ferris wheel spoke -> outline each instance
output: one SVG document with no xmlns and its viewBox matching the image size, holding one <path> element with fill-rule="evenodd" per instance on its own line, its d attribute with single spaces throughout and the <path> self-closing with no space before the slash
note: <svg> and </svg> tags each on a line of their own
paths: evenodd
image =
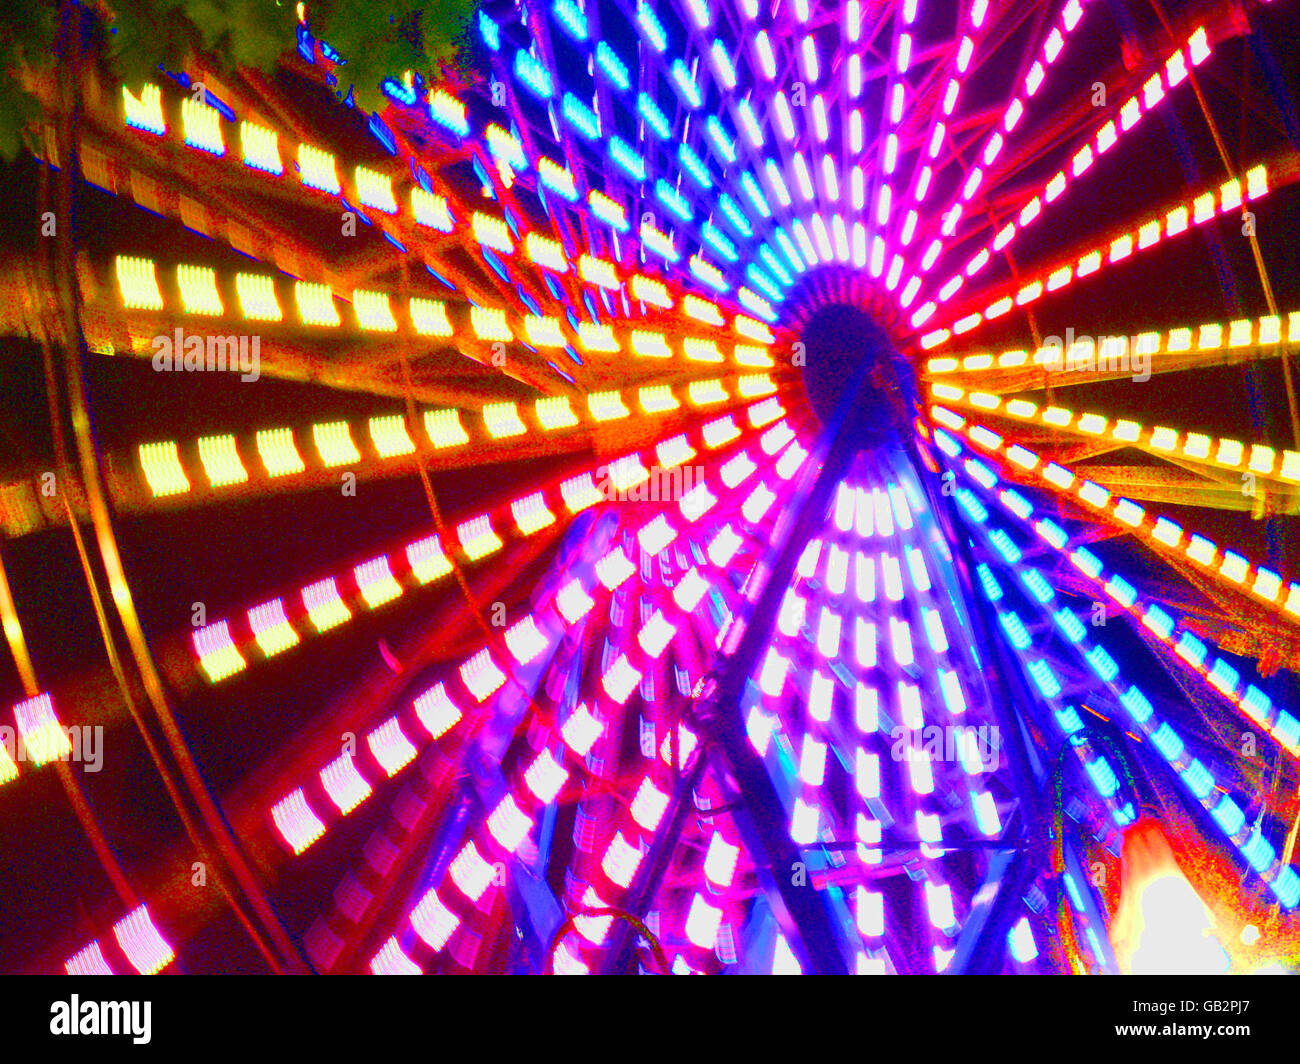
<svg viewBox="0 0 1300 1064">
<path fill-rule="evenodd" d="M 569 322 L 556 315 L 514 315 L 419 294 L 397 299 L 387 291 L 354 290 L 350 300 L 324 285 L 252 273 L 234 274 L 183 264 L 161 270 L 152 259 L 118 255 L 114 271 L 88 264 L 83 273 L 91 349 L 130 348 L 171 370 L 183 354 L 186 368 L 230 369 L 227 348 L 237 341 L 241 372 L 254 378 L 259 371 L 263 329 L 269 342 L 268 375 L 310 380 L 382 394 L 402 394 L 403 385 L 384 365 L 407 359 L 427 378 L 427 345 L 453 345 L 467 359 L 460 369 L 487 378 L 507 377 L 544 394 L 573 393 L 583 377 L 596 381 L 610 370 L 600 359 L 627 349 L 647 360 L 645 373 L 658 364 L 678 370 L 682 365 L 724 363 L 740 368 L 773 366 L 767 345 L 778 338 L 752 319 L 737 319 L 735 337 L 721 333 L 722 317 L 711 304 L 685 302 L 701 325 L 669 334 L 654 330 Z M 420 396 L 455 401 L 457 393 L 420 380 Z M 217 336 L 213 327 L 256 324 L 256 335 Z M 565 349 L 572 375 L 547 359 L 546 350 Z M 172 350 L 174 337 L 184 344 L 184 351 Z M 378 375 L 378 383 L 365 380 L 367 374 Z M 300 324 L 285 320 L 295 312 Z M 327 353 L 312 359 L 313 348 Z"/>
<path fill-rule="evenodd" d="M 389 242 L 365 241 L 350 256 L 336 259 L 327 270 L 316 255 L 305 257 L 292 252 L 297 243 L 290 239 L 263 244 L 292 275 L 300 272 L 302 262 L 317 263 L 317 275 L 333 285 L 345 286 L 397 266 L 411 247 L 428 261 L 432 272 L 459 293 L 457 300 L 469 299 L 522 309 L 519 283 L 507 283 L 496 267 L 483 266 L 482 245 L 447 213 L 448 195 L 439 195 L 411 183 L 401 170 L 390 173 L 361 165 L 340 178 L 334 156 L 304 144 L 299 149 L 299 170 L 303 184 L 288 193 L 290 198 L 320 210 L 323 205 L 322 195 L 342 196 L 345 201 L 376 208 L 372 224 L 380 226 Z M 273 190 L 284 194 L 285 186 L 275 179 L 285 171 L 275 133 L 247 124 L 239 125 L 244 146 L 244 167 L 237 170 L 242 180 L 260 181 L 268 194 Z M 421 227 L 448 230 L 469 258 L 458 267 L 443 249 L 445 241 L 432 241 Z M 149 132 L 165 134 L 177 124 L 168 122 L 160 96 L 153 110 L 136 122 Z M 212 119 L 216 130 L 195 155 L 226 154 L 221 118 Z M 242 222 L 228 233 L 233 244 L 244 251 L 255 228 Z M 394 192 L 394 180 L 409 194 L 411 212 L 399 211 Z M 357 219 L 344 212 L 340 229 L 343 239 L 357 231 Z M 180 210 L 189 205 L 190 220 L 207 217 L 188 196 L 180 198 Z M 231 169 L 229 160 L 197 159 L 193 165 Z M 192 141 L 187 124 L 186 143 Z M 480 215 L 475 215 L 476 235 Z"/>
<path fill-rule="evenodd" d="M 1132 336 L 1103 336 L 1053 337 L 1054 344 L 1033 350 L 1020 347 L 995 352 L 975 350 L 946 352 L 929 358 L 919 374 L 939 399 L 970 403 L 986 410 L 1005 409 L 1009 415 L 1031 419 L 1041 416 L 1036 403 L 1026 402 L 1015 405 L 1000 398 L 1012 393 L 1031 393 L 1065 385 L 1086 385 L 1129 378 L 1189 372 L 1289 358 L 1289 348 L 1300 336 L 1300 317 L 1295 313 L 1242 319 L 1228 323 L 1214 322 L 1166 330 L 1144 330 Z"/>
<path fill-rule="evenodd" d="M 116 507 L 125 512 L 207 505 L 282 492 L 336 488 L 348 474 L 358 483 L 378 478 L 414 475 L 420 465 L 433 473 L 567 454 L 584 455 L 612 445 L 637 446 L 660 442 L 695 421 L 692 409 L 707 405 L 716 415 L 741 410 L 774 388 L 759 377 L 725 385 L 718 379 L 693 381 L 683 388 L 659 385 L 593 394 L 577 412 L 566 398 L 544 398 L 525 404 L 495 401 L 474 410 L 443 408 L 425 410 L 418 430 L 400 413 L 316 423 L 309 428 L 277 427 L 248 432 L 211 434 L 191 442 L 159 441 L 140 445 L 134 452 L 111 452 L 105 455 L 109 493 Z M 614 423 L 639 409 L 641 416 L 623 428 Z M 39 484 L 39 471 L 25 478 Z"/>
<path fill-rule="evenodd" d="M 1294 512 L 1292 496 L 1300 492 L 1300 453 L 1260 443 L 1244 443 L 1238 439 L 1176 429 L 1165 425 L 1149 426 L 1128 418 L 1113 418 L 1094 412 L 1076 411 L 1058 404 L 1042 407 L 1021 398 L 1002 402 L 998 396 L 985 392 L 961 393 L 955 386 L 931 385 L 932 397 L 995 420 L 1013 440 L 1036 447 L 1047 456 L 1063 462 L 1074 462 L 1123 449 L 1139 450 L 1188 472 L 1187 477 L 1156 465 L 1113 467 L 1114 485 L 1126 489 L 1126 494 L 1144 490 L 1157 492 L 1134 497 L 1178 503 L 1178 490 L 1188 490 L 1188 501 L 1197 501 L 1199 487 L 1212 490 L 1202 504 L 1257 512 Z M 1088 472 L 1105 484 L 1109 471 L 1090 464 Z"/>
<path fill-rule="evenodd" d="M 1102 112 L 1105 122 L 1075 143 L 1075 147 L 1067 152 L 1071 159 L 1069 170 L 1061 169 L 1040 187 L 1032 190 L 1032 197 L 1016 206 L 1016 220 L 1001 227 L 994 242 L 985 250 L 1005 252 L 1021 233 L 1046 213 L 1045 206 L 1054 203 L 1091 168 L 1096 159 L 1119 146 L 1123 139 L 1180 84 L 1186 81 L 1192 68 L 1210 57 L 1210 47 L 1205 29 L 1200 27 L 1162 62 L 1157 62 L 1141 72 L 1142 79 L 1129 75 L 1134 91 L 1123 104 L 1113 104 Z M 976 277 L 990 261 L 990 254 L 982 253 L 972 258 L 962 271 L 949 277 L 940 289 L 937 302 L 941 305 L 949 300 L 967 279 Z M 962 205 L 973 197 L 981 182 L 983 171 L 978 168 L 968 176 L 962 191 L 961 202 L 944 215 L 943 235 L 952 235 L 960 217 Z M 925 276 L 944 249 L 942 241 L 933 241 L 921 265 L 921 276 Z M 1037 143 L 1016 159 L 1020 166 L 1033 162 L 1033 150 L 1043 150 L 1041 131 Z M 1040 84 L 1043 70 L 1041 60 L 1034 69 Z M 1059 51 L 1061 39 L 1057 30 L 1056 42 Z"/>
<path fill-rule="evenodd" d="M 192 643 L 197 662 L 210 682 L 219 682 L 246 670 L 254 645 L 260 658 L 270 658 L 297 645 L 308 635 L 325 632 L 450 574 L 454 568 L 445 551 L 455 549 L 467 565 L 496 553 L 505 545 L 502 535 L 527 539 L 556 525 L 557 514 L 575 515 L 610 495 L 634 499 L 664 489 L 644 466 L 641 456 L 635 453 L 593 469 L 591 461 L 576 463 L 569 476 L 547 479 L 531 492 L 512 488 L 513 502 L 501 499 L 484 513 L 462 515 L 456 526 L 457 544 L 446 544 L 433 534 L 398 545 L 353 566 L 314 579 L 296 593 L 282 593 L 248 609 L 244 615 L 215 620 L 193 634 Z M 732 415 L 724 414 L 698 427 L 698 439 L 713 453 L 699 471 L 703 474 L 726 454 L 749 442 Z M 699 453 L 682 434 L 659 446 L 660 461 L 676 466 Z M 349 441 L 346 421 L 327 426 L 316 437 L 335 447 Z M 718 501 L 702 480 L 691 488 L 692 497 L 710 508 Z M 765 421 L 751 408 L 750 422 L 766 424 L 780 416 L 778 409 Z M 282 436 L 275 441 L 281 456 L 289 445 Z M 685 483 L 683 476 L 670 476 L 668 487 Z M 167 453 L 176 462 L 175 448 Z"/>
<path fill-rule="evenodd" d="M 1147 736 L 1163 735 L 1156 743 L 1169 768 L 1172 779 L 1212 815 L 1222 841 L 1236 846 L 1244 857 L 1258 849 L 1254 832 L 1248 829 L 1240 808 L 1230 798 L 1226 805 L 1213 783 L 1215 773 L 1190 756 L 1183 736 L 1135 685 L 1129 685 L 1116 662 L 1074 617 L 1073 624 L 1050 612 L 1057 598 L 1050 585 L 1043 585 L 1037 599 L 1038 610 L 1066 628 L 1071 651 L 1085 667 L 1095 673 L 1109 696 L 1109 702 L 1127 715 Z M 1264 883 L 1269 885 L 1280 899 L 1297 896 L 1300 882 L 1293 869 L 1278 860 L 1275 850 L 1270 846 L 1258 853 L 1252 865 Z M 1207 682 L 1229 697 L 1253 708 L 1248 717 L 1263 716 L 1269 707 L 1267 697 L 1253 688 L 1245 694 L 1237 694 L 1239 676 L 1230 665 L 1224 670 L 1216 663 L 1211 666 Z M 1204 661 L 1204 644 L 1185 633 L 1178 643 L 1178 653 L 1198 666 Z M 1036 676 L 1045 693 L 1060 689 L 1059 680 L 1050 679 L 1050 670 Z M 977 517 L 978 533 L 992 539 L 989 524 Z"/>
<path fill-rule="evenodd" d="M 976 117 L 973 128 L 982 129 L 987 126 L 985 133 L 970 139 L 967 149 L 973 149 L 976 140 L 981 140 L 981 149 L 974 152 L 981 160 L 980 179 L 966 178 L 972 184 L 968 195 L 964 185 L 959 192 L 956 188 L 942 209 L 930 211 L 931 218 L 945 219 L 952 208 L 957 205 L 959 194 L 963 201 L 971 199 L 978 187 L 982 186 L 984 174 L 1001 155 L 1024 114 L 1026 100 L 1036 93 L 1042 82 L 1041 73 L 1036 72 L 1030 80 L 1030 62 L 1036 53 L 1026 49 L 1019 63 L 1013 85 L 1022 85 L 1005 108 L 995 107 L 985 115 Z M 1068 34 L 1077 26 L 1083 15 L 1083 0 L 1074 0 L 1066 3 L 1059 15 L 1060 26 L 1054 30 L 1056 37 L 1042 38 L 1044 27 L 1052 10 L 1051 4 L 1043 4 L 1025 10 L 1020 16 L 1023 21 L 1033 15 L 1034 23 L 1028 35 L 1030 41 L 1041 42 L 1043 60 L 1035 60 L 1040 72 L 1050 67 L 1063 49 L 1055 42 L 1064 40 L 1062 33 Z M 914 217 L 910 212 L 903 221 L 904 244 L 910 244 L 914 234 Z M 954 150 L 936 168 L 942 168 L 962 158 Z M 996 171 L 995 176 L 985 185 L 986 189 L 997 185 Z M 1023 153 L 1016 153 L 1017 165 L 1022 165 Z M 969 136 L 969 130 L 963 122 L 962 134 Z M 987 51 L 986 55 L 995 54 L 997 47 Z M 1017 21 L 1012 28 L 1018 28 L 1021 23 Z M 913 287 L 911 281 L 905 291 Z"/>
<path fill-rule="evenodd" d="M 1221 216 L 1242 218 L 1249 209 L 1243 205 L 1261 200 L 1274 190 L 1300 180 L 1300 155 L 1285 148 L 1265 161 L 1191 198 L 1164 207 L 1141 218 L 1122 223 L 1081 242 L 1046 268 L 1036 267 L 1025 277 L 1002 283 L 942 309 L 937 318 L 938 304 L 931 299 L 911 317 L 917 329 L 928 324 L 932 329 L 921 340 L 927 350 L 1008 313 L 1015 307 L 1024 307 L 1122 261 Z M 981 309 L 978 304 L 991 297 L 995 298 Z M 1244 231 L 1251 223 L 1247 217 L 1241 223 Z"/>
<path fill-rule="evenodd" d="M 1170 568 L 1191 591 L 1180 595 L 1171 585 L 1142 581 L 1138 590 L 1118 573 L 1110 574 L 1096 555 L 1079 545 L 1079 535 L 1066 536 L 1053 520 L 1033 518 L 1033 509 L 1018 493 L 997 489 L 997 482 L 967 461 L 964 465 L 974 490 L 993 505 L 1006 511 L 1027 533 L 1032 530 L 1061 564 L 1052 570 L 1050 586 L 1073 589 L 1082 599 L 1094 599 L 1094 610 L 1102 602 L 1134 617 L 1144 638 L 1154 638 L 1163 656 L 1196 679 L 1203 694 L 1222 699 L 1249 720 L 1261 725 L 1292 757 L 1300 753 L 1300 721 L 1274 706 L 1268 697 L 1252 685 L 1242 685 L 1236 667 L 1207 653 L 1203 635 L 1208 628 L 1223 651 L 1234 654 L 1246 651 L 1275 665 L 1293 659 L 1300 646 L 1295 637 L 1275 627 L 1265 636 L 1260 632 L 1256 614 L 1188 563 L 1166 558 Z M 959 447 L 950 450 L 955 458 L 962 452 Z"/>
<path fill-rule="evenodd" d="M 432 908 L 443 915 L 443 924 L 447 923 L 446 914 L 452 911 L 448 906 L 458 907 L 455 897 L 457 892 L 473 901 L 479 901 L 490 883 L 481 877 L 486 864 L 481 851 L 505 849 L 509 853 L 519 847 L 519 842 L 508 843 L 505 838 L 517 839 L 507 819 L 495 824 L 496 814 L 486 821 L 490 836 L 484 836 L 480 830 L 472 833 L 446 871 L 428 884 L 419 907 L 411 911 L 410 919 L 419 927 L 421 909 L 426 913 Z M 516 817 L 538 798 L 552 799 L 570 773 L 544 753 L 524 775 L 513 794 L 508 793 L 497 808 L 499 814 L 508 809 Z M 629 673 L 639 679 L 643 674 L 644 665 L 632 665 L 624 654 L 604 671 L 602 704 L 606 697 L 621 705 L 631 692 L 626 686 Z M 589 753 L 591 741 L 582 741 L 581 734 L 592 735 L 584 729 L 573 730 L 571 720 L 563 730 L 564 741 L 576 752 Z M 424 941 L 438 951 L 446 944 L 446 939 L 440 936 L 433 940 L 422 934 Z M 610 719 L 606 709 L 595 720 Z M 612 844 L 610 853 L 618 856 L 618 844 Z M 460 920 L 449 923 L 452 928 L 460 926 Z M 451 879 L 451 884 L 444 883 L 447 876 Z"/>
<path fill-rule="evenodd" d="M 933 187 L 937 162 L 945 144 L 952 138 L 950 127 L 958 105 L 962 84 L 997 47 L 995 32 L 1009 32 L 999 26 L 1001 16 L 1012 12 L 1012 8 L 1001 9 L 991 20 L 989 0 L 970 0 L 959 7 L 957 36 L 917 86 L 912 104 L 899 128 L 904 145 L 916 154 L 908 179 L 896 191 L 883 178 L 870 208 L 874 213 L 874 227 L 892 246 L 906 246 L 911 236 L 906 239 L 893 227 L 914 224 L 913 213 L 923 209 Z M 902 31 L 896 41 L 893 59 L 900 78 L 908 72 L 912 33 Z M 971 66 L 978 52 L 981 62 Z M 880 271 L 872 269 L 873 276 L 879 276 Z"/>
<path fill-rule="evenodd" d="M 419 691 L 412 704 L 414 717 L 407 731 L 420 752 L 458 724 L 468 707 L 454 708 L 428 679 L 431 675 L 454 674 L 458 665 L 473 659 L 491 643 L 457 592 L 445 594 L 430 613 L 437 623 L 394 644 L 391 661 L 376 662 L 362 679 L 334 697 L 332 717 L 346 733 L 372 733 L 410 694 L 413 681 Z M 267 811 L 291 789 L 335 760 L 340 752 L 339 730 L 317 725 L 296 736 L 250 776 L 228 803 L 232 817 L 246 832 L 268 832 Z M 507 549 L 504 565 L 473 570 L 466 576 L 478 601 L 512 600 L 522 575 L 532 570 L 553 546 L 554 538 L 536 537 Z M 482 720 L 454 733 L 457 743 L 465 731 L 480 727 Z M 507 613 L 527 616 L 527 610 L 521 606 Z M 452 649 L 457 642 L 465 644 L 459 652 Z M 483 720 L 491 714 L 483 709 Z"/>
<path fill-rule="evenodd" d="M 1274 619 L 1291 640 L 1296 638 L 1296 626 L 1300 624 L 1300 583 L 1286 584 L 1276 571 L 1254 563 L 1236 550 L 1224 548 L 1202 535 L 1188 531 L 1170 519 L 1151 513 L 1124 496 L 1113 495 L 1098 482 L 1086 478 L 1092 468 L 1082 465 L 1077 473 L 1058 463 L 1043 463 L 1036 454 L 1017 444 L 1006 445 L 1001 437 L 980 424 L 968 424 L 960 416 L 939 406 L 931 409 L 941 424 L 964 437 L 980 451 L 997 455 L 1009 475 L 1060 494 L 1095 520 L 1109 524 L 1140 540 L 1147 548 L 1176 567 L 1187 566 L 1241 603 L 1240 607 Z"/>
</svg>

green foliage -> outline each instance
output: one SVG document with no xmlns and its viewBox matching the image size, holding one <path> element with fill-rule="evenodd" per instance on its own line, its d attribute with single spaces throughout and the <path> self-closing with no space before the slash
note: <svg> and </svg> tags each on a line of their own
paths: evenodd
<svg viewBox="0 0 1300 1064">
<path fill-rule="evenodd" d="M 271 71 L 282 54 L 294 47 L 298 5 L 292 0 L 109 0 L 110 18 L 106 24 L 87 12 L 86 47 L 105 74 L 134 88 L 156 75 L 159 67 L 179 70 L 188 52 L 206 52 L 227 72 L 241 66 Z M 379 111 L 385 102 L 379 87 L 380 80 L 413 70 L 436 82 L 451 65 L 466 62 L 468 23 L 477 0 L 325 0 L 307 5 L 312 34 L 326 41 L 347 62 L 338 72 L 343 96 L 351 86 L 358 107 Z M 55 63 L 60 14 L 57 0 L 0 0 L 0 68 L 8 75 L 22 67 L 49 72 Z M 18 155 L 40 108 L 13 76 L 0 76 L 0 156 L 11 161 Z"/>
<path fill-rule="evenodd" d="M 104 35 L 108 62 L 113 73 L 133 88 L 156 74 L 159 65 L 177 70 L 189 51 L 202 51 L 212 56 L 226 71 L 240 65 L 270 70 L 281 53 L 293 46 L 296 11 L 293 3 L 270 0 L 121 0 L 113 4 L 113 18 Z"/>
<path fill-rule="evenodd" d="M 463 61 L 468 20 L 476 6 L 474 0 L 335 0 L 312 16 L 313 30 L 348 61 L 339 72 L 340 82 L 353 87 L 357 104 L 365 110 L 379 110 L 384 101 L 378 87 L 384 77 L 399 77 L 407 70 L 420 72 L 430 81 L 438 80 L 443 70 Z"/>
<path fill-rule="evenodd" d="M 23 91 L 11 72 L 25 66 L 49 67 L 53 60 L 58 24 L 57 11 L 51 3 L 40 0 L 8 0 L 0 5 L 0 157 L 13 160 L 21 151 L 27 129 L 40 113 L 35 100 Z"/>
</svg>

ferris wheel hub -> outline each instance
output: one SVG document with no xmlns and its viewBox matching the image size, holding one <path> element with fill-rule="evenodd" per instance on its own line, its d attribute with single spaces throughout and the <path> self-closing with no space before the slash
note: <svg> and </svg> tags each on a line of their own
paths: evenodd
<svg viewBox="0 0 1300 1064">
<path fill-rule="evenodd" d="M 800 336 L 803 384 L 810 404 L 823 424 L 830 421 L 850 382 L 854 380 L 864 360 L 867 364 L 865 376 L 844 429 L 854 438 L 859 449 L 868 449 L 899 440 L 907 425 L 907 397 L 915 391 L 912 369 L 899 353 L 886 327 L 863 308 L 845 303 L 829 303 L 817 308 L 807 319 Z"/>
</svg>

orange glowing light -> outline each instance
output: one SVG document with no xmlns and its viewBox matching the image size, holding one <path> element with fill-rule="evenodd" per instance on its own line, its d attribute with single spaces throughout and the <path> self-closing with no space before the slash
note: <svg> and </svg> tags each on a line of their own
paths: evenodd
<svg viewBox="0 0 1300 1064">
<path fill-rule="evenodd" d="M 1232 962 L 1216 934 L 1215 922 L 1208 907 L 1179 868 L 1170 845 L 1157 821 L 1142 820 L 1127 831 L 1123 850 L 1121 899 L 1112 924 L 1111 939 L 1120 968 L 1124 974 L 1221 974 L 1227 972 Z"/>
</svg>

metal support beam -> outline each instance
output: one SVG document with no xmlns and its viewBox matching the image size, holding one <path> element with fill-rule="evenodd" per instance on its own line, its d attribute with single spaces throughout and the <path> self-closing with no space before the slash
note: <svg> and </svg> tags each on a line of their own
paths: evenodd
<svg viewBox="0 0 1300 1064">
<path fill-rule="evenodd" d="M 834 490 L 848 469 L 858 445 L 850 415 L 863 392 L 874 360 L 867 354 L 859 362 L 813 452 L 809 470 L 773 529 L 772 548 L 751 574 L 743 613 L 736 617 L 714 675 L 707 682 L 694 708 L 705 742 L 676 788 L 663 826 L 630 891 L 630 910 L 640 915 L 648 909 L 669 866 L 678 835 L 693 804 L 692 794 L 708 759 L 723 778 L 724 785 L 739 796 L 739 807 L 733 815 L 768 893 L 779 923 L 806 973 L 847 974 L 848 965 L 836 933 L 836 921 L 823 896 L 807 885 L 794 886 L 791 870 L 804 859 L 789 834 L 787 812 L 763 762 L 748 739 L 741 710 L 750 678 L 768 644 L 780 603 L 790 585 L 800 554 L 822 525 Z M 613 972 L 630 970 L 635 940 L 626 929 L 618 930 L 611 952 Z"/>
</svg>

